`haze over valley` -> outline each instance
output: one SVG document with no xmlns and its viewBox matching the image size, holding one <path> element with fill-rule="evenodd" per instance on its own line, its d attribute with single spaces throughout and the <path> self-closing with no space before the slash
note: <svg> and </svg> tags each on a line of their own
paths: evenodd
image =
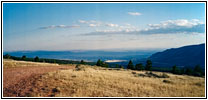
<svg viewBox="0 0 208 100">
<path fill-rule="evenodd" d="M 2 2 L 3 10 L 3 36 L 3 58 L 2 66 L 3 88 L 3 97 L 66 97 L 70 98 L 77 97 L 125 97 L 123 98 L 132 97 L 190 97 L 205 98 L 206 76 L 207 75 L 205 57 L 207 57 L 205 52 L 206 48 L 206 15 L 206 2 L 156 2 L 112 3 L 83 2 L 78 3 L 64 2 L 57 2 L 53 3 L 49 2 L 37 3 L 31 2 L 29 3 L 17 2 L 10 3 Z"/>
</svg>

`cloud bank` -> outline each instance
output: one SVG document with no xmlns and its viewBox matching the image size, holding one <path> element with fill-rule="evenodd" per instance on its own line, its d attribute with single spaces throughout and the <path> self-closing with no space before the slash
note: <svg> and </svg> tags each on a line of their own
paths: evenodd
<svg viewBox="0 0 208 100">
<path fill-rule="evenodd" d="M 40 27 L 39 29 L 47 29 L 64 28 L 71 28 L 88 27 L 102 27 L 101 29 L 97 28 L 96 29 L 96 31 L 90 33 L 82 34 L 83 35 L 110 35 L 123 34 L 132 35 L 147 34 L 145 35 L 152 34 L 177 34 L 184 33 L 188 34 L 195 33 L 204 33 L 205 31 L 205 24 L 199 20 L 197 19 L 193 19 L 189 20 L 185 19 L 176 19 L 178 20 L 173 20 L 161 21 L 160 23 L 156 24 L 148 24 L 146 29 L 140 29 L 137 27 L 128 23 L 122 25 L 111 23 L 98 21 L 92 20 L 88 21 L 84 20 L 81 20 L 77 21 L 81 24 L 68 26 L 66 25 L 52 25 L 44 27 Z"/>
<path fill-rule="evenodd" d="M 179 20 L 174 20 L 162 21 L 161 23 L 157 24 L 148 24 L 149 28 L 145 29 L 146 30 L 141 30 L 140 33 L 147 34 L 166 34 L 183 33 L 204 33 L 205 31 L 205 24 L 197 19 L 188 20 L 184 19 L 177 19 Z"/>
<path fill-rule="evenodd" d="M 145 35 L 152 34 L 176 34 L 185 33 L 189 34 L 194 33 L 204 33 L 205 31 L 205 24 L 197 19 L 188 20 L 186 19 L 179 19 L 177 20 L 171 20 L 163 21 L 158 24 L 148 24 L 148 27 L 145 29 L 140 29 L 140 30 L 134 26 L 129 25 L 131 24 L 126 24 L 126 27 L 117 25 L 118 28 L 113 30 L 101 30 L 94 32 L 85 34 L 88 35 L 101 35 L 118 34 L 137 34 L 147 34 Z M 111 26 L 113 26 L 112 24 Z"/>
</svg>

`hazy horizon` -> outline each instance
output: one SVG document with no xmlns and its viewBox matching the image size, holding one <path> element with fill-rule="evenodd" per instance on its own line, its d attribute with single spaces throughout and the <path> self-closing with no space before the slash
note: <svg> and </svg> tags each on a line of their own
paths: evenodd
<svg viewBox="0 0 208 100">
<path fill-rule="evenodd" d="M 29 51 L 30 52 L 43 51 L 47 51 L 51 52 L 49 51 L 54 52 L 68 52 L 66 51 L 75 52 L 80 52 L 95 51 L 110 52 L 132 52 L 141 51 L 154 52 L 158 52 L 163 51 L 169 49 L 178 48 L 186 46 L 197 45 L 204 44 L 206 43 L 200 43 L 198 44 L 194 44 L 181 46 L 170 48 L 153 48 L 149 49 L 151 48 L 147 48 L 137 49 L 139 48 L 135 49 L 121 49 L 123 48 L 115 49 L 99 49 L 93 50 L 89 49 L 81 50 L 83 49 L 78 49 L 74 50 L 76 49 L 70 50 L 18 50 L 4 51 L 2 52 L 21 52 L 19 51 L 23 52 L 25 51 L 25 52 Z"/>
<path fill-rule="evenodd" d="M 95 50 L 112 51 L 116 50 L 120 51 L 131 50 L 163 50 L 169 48 L 175 48 L 183 46 L 205 43 L 205 3 L 3 3 L 3 51 L 57 51 L 86 50 Z"/>
</svg>

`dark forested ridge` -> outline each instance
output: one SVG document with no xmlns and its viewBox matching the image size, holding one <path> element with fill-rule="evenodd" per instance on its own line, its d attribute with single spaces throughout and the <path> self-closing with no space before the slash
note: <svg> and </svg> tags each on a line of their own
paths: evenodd
<svg viewBox="0 0 208 100">
<path fill-rule="evenodd" d="M 149 57 L 149 59 L 153 62 L 153 66 L 167 67 L 168 66 L 170 67 L 174 65 L 184 67 L 193 67 L 197 65 L 200 65 L 203 69 L 205 66 L 205 44 L 200 44 L 198 45 L 191 45 L 178 48 L 174 48 L 168 49 L 164 51 L 160 52 L 158 52 Z"/>
</svg>

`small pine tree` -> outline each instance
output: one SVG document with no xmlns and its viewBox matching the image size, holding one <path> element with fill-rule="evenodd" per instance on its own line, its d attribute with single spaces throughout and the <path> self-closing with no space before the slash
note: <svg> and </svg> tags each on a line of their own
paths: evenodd
<svg viewBox="0 0 208 100">
<path fill-rule="evenodd" d="M 193 73 L 193 70 L 189 68 L 187 68 L 185 72 L 185 74 L 190 75 L 194 74 Z"/>
<path fill-rule="evenodd" d="M 56 63 L 56 60 L 53 60 L 53 63 Z"/>
<path fill-rule="evenodd" d="M 39 62 L 39 57 L 37 55 L 34 59 L 35 62 Z"/>
<path fill-rule="evenodd" d="M 22 57 L 22 60 L 26 60 L 26 56 L 24 54 Z"/>
<path fill-rule="evenodd" d="M 194 72 L 200 72 L 201 74 L 202 70 L 201 67 L 199 66 L 201 65 L 196 65 L 194 69 Z"/>
<path fill-rule="evenodd" d="M 120 65 L 119 68 L 123 68 L 124 70 L 124 66 Z"/>
<path fill-rule="evenodd" d="M 103 62 L 101 63 L 101 67 L 105 67 L 108 68 L 109 66 L 107 63 Z"/>
<path fill-rule="evenodd" d="M 152 61 L 151 60 L 147 60 L 146 63 L 145 71 L 146 70 L 147 70 L 151 71 L 152 63 Z"/>
<path fill-rule="evenodd" d="M 135 69 L 138 70 L 144 70 L 144 68 L 142 64 L 143 63 L 138 63 L 140 64 L 136 64 Z"/>
<path fill-rule="evenodd" d="M 180 74 L 185 74 L 185 68 L 182 68 L 180 72 Z"/>
<path fill-rule="evenodd" d="M 134 67 L 133 62 L 130 60 L 128 64 L 127 69 L 132 69 L 133 71 Z"/>
<path fill-rule="evenodd" d="M 97 66 L 101 66 L 102 64 L 102 62 L 99 58 L 96 64 Z"/>
<path fill-rule="evenodd" d="M 109 68 L 109 63 L 108 65 L 106 62 L 104 67 Z"/>
<path fill-rule="evenodd" d="M 80 64 L 85 64 L 84 60 L 82 60 L 81 59 Z"/>
<path fill-rule="evenodd" d="M 5 54 L 3 57 L 3 58 L 8 59 L 12 58 L 11 57 L 9 54 Z"/>
<path fill-rule="evenodd" d="M 120 68 L 118 64 L 117 65 L 116 63 L 115 68 Z"/>
<path fill-rule="evenodd" d="M 200 66 L 201 65 L 196 65 L 194 69 L 193 75 L 194 74 L 196 76 L 202 76 L 202 70 Z"/>
<path fill-rule="evenodd" d="M 170 71 L 174 74 L 180 74 L 179 70 L 175 64 L 172 68 L 172 71 Z"/>
</svg>

